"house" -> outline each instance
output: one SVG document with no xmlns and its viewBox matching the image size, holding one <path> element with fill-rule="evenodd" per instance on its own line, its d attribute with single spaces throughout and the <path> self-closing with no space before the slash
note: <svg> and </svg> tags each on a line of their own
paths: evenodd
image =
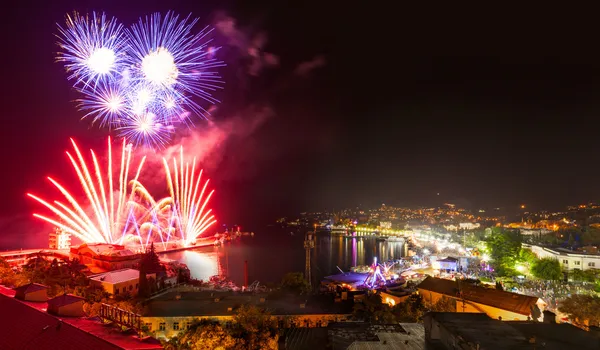
<svg viewBox="0 0 600 350">
<path fill-rule="evenodd" d="M 569 272 L 577 269 L 585 271 L 585 270 L 600 269 L 600 254 L 595 253 L 593 249 L 588 247 L 582 252 L 574 251 L 563 248 L 551 248 L 534 245 L 523 244 L 523 247 L 529 249 L 539 258 L 552 258 L 557 259 L 563 270 Z"/>
<path fill-rule="evenodd" d="M 476 286 L 468 283 L 431 277 L 428 277 L 417 286 L 418 293 L 422 296 L 425 301 L 429 303 L 435 303 L 443 297 L 451 298 L 456 300 L 456 312 L 476 313 L 484 313 L 495 319 L 501 318 L 503 320 L 527 320 L 532 315 L 532 309 L 539 308 L 540 314 L 546 304 L 540 298 L 518 294 L 490 288 Z"/>
<path fill-rule="evenodd" d="M 25 301 L 40 302 L 46 302 L 48 298 L 47 295 L 47 291 L 48 287 L 40 284 L 35 283 L 30 283 L 13 289 L 16 291 L 15 298 Z"/>
<path fill-rule="evenodd" d="M 81 317 L 85 315 L 83 308 L 85 302 L 85 298 L 69 294 L 64 294 L 48 300 L 47 312 L 58 316 L 77 317 Z"/>
<path fill-rule="evenodd" d="M 94 275 L 90 277 L 90 284 L 98 288 L 102 287 L 107 292 L 114 295 L 122 294 L 127 292 L 131 294 L 137 294 L 139 290 L 139 271 L 134 269 L 122 269 Z M 154 276 L 150 274 L 146 276 L 149 278 Z"/>
</svg>

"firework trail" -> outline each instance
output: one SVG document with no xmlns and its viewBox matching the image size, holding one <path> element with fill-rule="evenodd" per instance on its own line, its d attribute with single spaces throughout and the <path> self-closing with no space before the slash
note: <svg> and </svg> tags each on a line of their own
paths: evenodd
<svg viewBox="0 0 600 350">
<path fill-rule="evenodd" d="M 194 35 L 192 31 L 198 20 L 188 17 L 181 19 L 169 11 L 163 18 L 158 12 L 143 19 L 126 30 L 113 18 L 107 19 L 106 15 L 93 13 L 91 17 L 78 15 L 68 16 L 65 28 L 59 26 L 59 45 L 63 51 L 58 54 L 58 60 L 64 63 L 71 79 L 75 79 L 75 86 L 82 96 L 78 101 L 80 109 L 85 112 L 84 118 L 91 118 L 92 122 L 117 131 L 120 136 L 138 144 L 154 147 L 162 147 L 167 143 L 178 125 L 191 125 L 190 115 L 205 117 L 209 112 L 195 100 L 199 98 L 210 105 L 220 102 L 211 95 L 223 84 L 216 69 L 225 65 L 214 57 L 219 48 L 209 46 L 211 30 L 207 26 Z"/>
<path fill-rule="evenodd" d="M 184 246 L 189 246 L 211 226 L 216 223 L 216 219 L 211 215 L 212 209 L 205 211 L 207 205 L 214 191 L 213 189 L 207 194 L 208 185 L 210 180 L 206 180 L 200 190 L 200 186 L 202 179 L 202 170 L 197 171 L 196 166 L 196 158 L 194 157 L 192 163 L 184 162 L 183 147 L 180 148 L 179 163 L 175 156 L 172 160 L 173 165 L 172 172 L 167 159 L 163 158 L 164 165 L 167 179 L 167 183 L 173 203 L 173 213 L 175 225 L 180 232 Z"/>
<path fill-rule="evenodd" d="M 83 241 L 89 243 L 99 243 L 122 244 L 128 233 L 136 233 L 141 244 L 143 240 L 140 231 L 139 218 L 147 215 L 147 202 L 154 203 L 154 199 L 138 181 L 146 157 L 142 158 L 134 174 L 130 174 L 132 157 L 132 147 L 123 140 L 121 153 L 121 157 L 117 161 L 119 165 L 114 166 L 110 138 L 108 138 L 108 162 L 105 174 L 93 150 L 90 150 L 92 162 L 92 167 L 88 165 L 79 148 L 72 138 L 71 141 L 75 154 L 66 153 L 76 173 L 88 203 L 91 208 L 88 212 L 62 184 L 48 176 L 48 179 L 63 196 L 67 203 L 56 201 L 50 202 L 32 194 L 27 194 L 53 213 L 54 217 L 35 214 L 33 215 L 56 226 L 72 234 Z"/>
</svg>

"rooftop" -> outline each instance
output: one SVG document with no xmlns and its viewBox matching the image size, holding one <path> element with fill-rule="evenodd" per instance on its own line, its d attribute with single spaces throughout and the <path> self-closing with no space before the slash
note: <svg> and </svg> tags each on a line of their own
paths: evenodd
<svg viewBox="0 0 600 350">
<path fill-rule="evenodd" d="M 135 253 L 121 245 L 110 244 L 104 243 L 99 243 L 89 244 L 85 243 L 77 247 L 71 248 L 72 251 L 76 253 L 85 251 L 87 248 L 97 255 L 110 256 L 132 256 L 136 255 Z"/>
<path fill-rule="evenodd" d="M 64 294 L 55 297 L 47 301 L 48 306 L 49 305 L 53 305 L 57 307 L 59 307 L 69 305 L 77 302 L 84 301 L 85 301 L 85 298 L 70 294 Z"/>
<path fill-rule="evenodd" d="M 62 349 L 66 350 L 93 349 L 122 349 L 117 346 L 78 329 L 46 313 L 41 312 L 26 305 L 13 298 L 0 294 L 0 308 L 2 312 L 0 319 L 0 349 Z"/>
<path fill-rule="evenodd" d="M 327 314 L 352 314 L 352 302 L 344 302 L 334 303 L 333 298 L 316 297 L 302 298 L 290 296 L 270 297 L 266 294 L 257 294 L 233 292 L 220 292 L 202 291 L 180 292 L 174 291 L 159 296 L 149 301 L 147 305 L 147 311 L 143 316 L 152 317 L 213 316 L 222 316 L 233 315 L 234 311 L 242 305 L 247 304 L 257 305 L 266 309 L 273 315 Z"/>
<path fill-rule="evenodd" d="M 47 313 L 48 302 L 28 302 L 14 299 L 15 291 L 0 285 L 0 338 L 0 349 L 17 349 L 21 350 L 32 349 L 38 350 L 53 349 L 77 350 L 84 349 L 122 349 L 139 350 L 162 349 L 160 342 L 154 339 L 140 340 L 134 335 L 122 332 L 118 329 L 106 325 L 96 318 L 65 317 L 59 318 Z M 28 345 L 24 339 L 30 340 Z M 61 327 L 55 327 L 61 322 Z"/>
<path fill-rule="evenodd" d="M 475 348 L 477 343 L 480 349 L 530 349 L 541 348 L 549 350 L 575 349 L 584 350 L 600 349 L 600 332 L 588 332 L 568 324 L 545 323 L 530 321 L 499 321 L 481 313 L 445 313 L 431 312 L 424 316 L 425 327 L 432 327 L 431 319 L 435 321 L 452 334 L 457 342 L 456 346 L 462 348 L 460 343 L 464 342 L 471 345 Z M 434 340 L 427 343 L 435 346 L 445 348 L 440 340 Z"/>
<path fill-rule="evenodd" d="M 32 293 L 37 291 L 44 290 L 48 288 L 47 286 L 36 283 L 31 283 L 15 288 L 14 289 L 16 293 L 21 293 L 25 294 Z"/>
<path fill-rule="evenodd" d="M 460 341 L 473 345 L 478 344 L 480 349 L 531 349 L 528 339 L 521 333 L 506 323 L 498 320 L 492 319 L 484 313 L 457 313 L 443 312 L 441 313 L 430 313 L 425 316 L 425 327 L 430 327 L 429 318 L 433 319 Z M 460 349 L 460 343 L 456 346 Z M 434 344 L 440 341 L 433 341 Z"/>
<path fill-rule="evenodd" d="M 528 316 L 531 314 L 531 307 L 537 303 L 540 298 L 490 288 L 478 287 L 468 283 L 461 283 L 460 288 L 462 293 L 461 297 L 466 300 L 490 306 Z M 417 288 L 453 297 L 459 297 L 459 284 L 455 281 L 432 277 L 428 277 L 418 285 Z"/>
<path fill-rule="evenodd" d="M 101 282 L 106 283 L 116 284 L 128 281 L 139 279 L 139 271 L 134 269 L 121 269 L 99 274 L 91 277 L 89 279 Z"/>
<path fill-rule="evenodd" d="M 361 322 L 344 322 L 342 323 L 330 323 L 327 327 L 331 348 L 335 350 L 340 349 L 351 349 L 355 350 L 362 349 L 425 349 L 424 328 L 422 324 L 391 324 L 373 325 L 369 323 Z"/>
</svg>

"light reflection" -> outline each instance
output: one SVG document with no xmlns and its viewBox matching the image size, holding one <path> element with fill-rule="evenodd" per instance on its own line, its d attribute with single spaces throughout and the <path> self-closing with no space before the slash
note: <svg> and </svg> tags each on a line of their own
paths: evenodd
<svg viewBox="0 0 600 350">
<path fill-rule="evenodd" d="M 208 281 L 210 277 L 220 274 L 219 267 L 218 256 L 217 252 L 200 252 L 189 250 L 185 250 L 181 261 L 188 266 L 192 278 Z"/>
<path fill-rule="evenodd" d="M 357 240 L 358 239 L 354 238 L 352 240 L 352 264 L 353 266 L 357 266 Z"/>
</svg>

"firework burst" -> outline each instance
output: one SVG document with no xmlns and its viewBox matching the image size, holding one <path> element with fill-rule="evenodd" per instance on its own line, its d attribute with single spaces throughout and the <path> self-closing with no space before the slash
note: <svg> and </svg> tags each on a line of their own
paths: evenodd
<svg viewBox="0 0 600 350">
<path fill-rule="evenodd" d="M 137 234 L 142 242 L 138 217 L 148 215 L 145 203 L 154 201 L 143 186 L 137 181 L 145 161 L 145 157 L 141 159 L 135 172 L 130 175 L 130 166 L 132 158 L 132 151 L 131 146 L 126 144 L 124 139 L 122 145 L 121 156 L 119 160 L 120 166 L 113 166 L 111 142 L 109 137 L 108 142 L 108 161 L 105 174 L 93 150 L 90 150 L 92 164 L 90 168 L 75 141 L 71 139 L 74 155 L 67 151 L 66 153 L 76 173 L 88 203 L 79 203 L 66 187 L 50 177 L 47 178 L 62 195 L 67 202 L 62 202 L 57 200 L 50 202 L 32 194 L 27 194 L 48 209 L 54 215 L 53 217 L 37 214 L 35 216 L 56 226 L 70 233 L 85 242 L 96 242 L 116 244 L 121 244 L 127 234 Z"/>
<path fill-rule="evenodd" d="M 107 19 L 106 14 L 98 14 L 94 13 L 90 16 L 83 16 L 76 13 L 72 15 L 67 15 L 65 28 L 58 26 L 59 34 L 59 45 L 62 50 L 58 55 L 57 60 L 64 63 L 67 70 L 70 74 L 68 79 L 75 79 L 75 85 L 83 85 L 83 87 L 95 89 L 96 85 L 101 81 L 106 81 L 116 77 L 122 72 L 125 62 L 124 51 L 127 39 L 122 25 L 114 18 Z"/>
<path fill-rule="evenodd" d="M 209 180 L 205 181 L 202 187 L 201 186 L 203 171 L 196 168 L 196 158 L 194 157 L 192 163 L 184 162 L 183 147 L 180 151 L 179 163 L 176 157 L 172 158 L 173 171 L 172 173 L 167 160 L 163 158 L 167 179 L 167 183 L 173 203 L 173 214 L 176 227 L 180 232 L 184 246 L 189 246 L 211 226 L 216 223 L 214 216 L 211 209 L 205 211 L 207 205 L 214 191 L 207 192 Z"/>
<path fill-rule="evenodd" d="M 206 118 L 208 112 L 202 104 L 212 105 L 220 102 L 211 94 L 223 85 L 217 70 L 223 63 L 214 57 L 219 48 L 209 46 L 211 29 L 205 27 L 197 33 L 192 32 L 198 20 L 190 17 L 182 18 L 169 11 L 164 17 L 157 13 L 140 20 L 126 31 L 115 19 L 93 13 L 91 18 L 78 15 L 68 16 L 65 28 L 59 26 L 59 44 L 62 50 L 57 59 L 65 64 L 67 71 L 71 73 L 68 79 L 76 79 L 75 85 L 83 96 L 78 102 L 81 109 L 86 113 L 84 118 L 90 118 L 101 126 L 117 130 L 118 134 L 134 143 L 161 148 L 170 138 L 174 130 L 181 125 L 190 125 L 192 114 Z"/>
</svg>

